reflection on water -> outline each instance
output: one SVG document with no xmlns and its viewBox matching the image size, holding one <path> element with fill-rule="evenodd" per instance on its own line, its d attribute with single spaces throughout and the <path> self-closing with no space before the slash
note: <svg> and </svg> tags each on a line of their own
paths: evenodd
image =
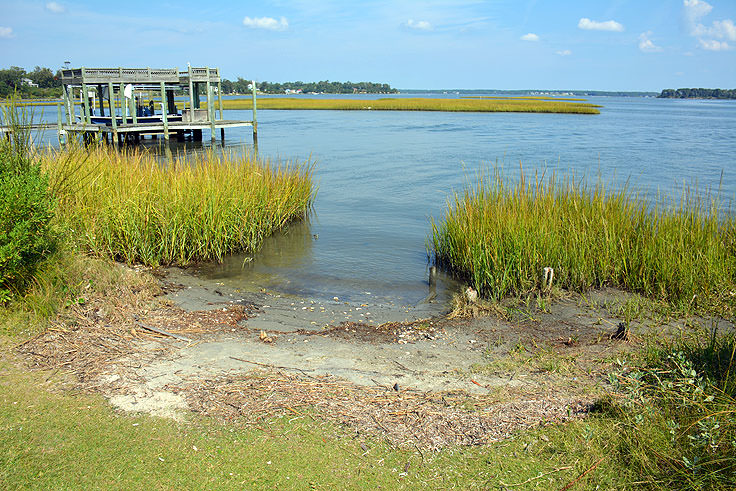
<svg viewBox="0 0 736 491">
<path fill-rule="evenodd" d="M 280 231 L 265 239 L 261 250 L 256 254 L 234 254 L 227 257 L 221 264 L 211 263 L 201 264 L 193 269 L 199 274 L 247 291 L 253 291 L 261 288 L 276 289 L 288 288 L 293 293 L 300 293 L 289 288 L 291 281 L 288 272 L 293 269 L 298 271 L 307 267 L 313 261 L 312 244 L 316 240 L 311 233 L 309 218 L 293 222 L 284 230 Z"/>
<path fill-rule="evenodd" d="M 318 244 L 326 239 L 314 233 L 309 219 L 291 223 L 286 229 L 264 239 L 263 248 L 253 255 L 235 254 L 228 257 L 220 264 L 210 263 L 200 264 L 190 269 L 194 274 L 242 291 L 257 291 L 263 288 L 295 295 L 330 299 L 336 296 L 342 301 L 368 302 L 385 304 L 410 305 L 425 302 L 445 303 L 459 287 L 453 279 L 441 273 L 429 274 L 434 268 L 425 267 L 425 280 L 387 282 L 380 268 L 361 270 L 363 262 L 359 260 L 351 262 L 356 266 L 352 270 L 347 268 L 343 257 L 336 257 L 332 260 L 318 250 Z"/>
</svg>

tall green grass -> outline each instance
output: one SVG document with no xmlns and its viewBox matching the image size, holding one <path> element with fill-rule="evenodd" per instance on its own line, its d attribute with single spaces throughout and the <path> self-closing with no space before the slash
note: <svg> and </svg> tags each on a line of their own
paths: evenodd
<svg viewBox="0 0 736 491">
<path fill-rule="evenodd" d="M 736 485 L 736 391 L 734 357 L 736 350 L 736 338 L 731 328 L 720 334 L 714 327 L 709 333 L 701 329 L 679 340 L 646 350 L 647 355 L 635 366 L 628 366 L 622 362 L 618 371 L 611 374 L 611 382 L 616 394 L 603 406 L 619 423 L 620 437 L 615 451 L 648 487 L 659 489 L 733 489 Z"/>
<path fill-rule="evenodd" d="M 599 114 L 599 106 L 588 103 L 554 100 L 511 98 L 478 99 L 402 98 L 384 98 L 372 100 L 356 99 L 317 99 L 294 97 L 271 97 L 258 99 L 256 106 L 260 109 L 301 110 L 372 110 L 395 111 L 434 111 L 457 112 L 518 112 Z M 223 109 L 252 109 L 252 99 L 229 99 L 223 101 Z"/>
<path fill-rule="evenodd" d="M 446 216 L 439 222 L 432 221 L 432 252 L 437 263 L 465 278 L 485 296 L 499 299 L 508 295 L 524 293 L 542 287 L 543 268 L 554 268 L 555 285 L 578 291 L 609 285 L 617 286 L 687 308 L 725 309 L 732 313 L 736 304 L 736 221 L 733 215 L 721 212 L 717 202 L 686 191 L 678 202 L 663 206 L 650 203 L 628 189 L 608 190 L 602 182 L 589 186 L 572 178 L 560 179 L 553 175 L 549 179 L 521 177 L 516 183 L 507 183 L 497 171 L 490 175 L 480 175 L 475 186 L 455 195 L 448 202 Z"/>
<path fill-rule="evenodd" d="M 228 253 L 239 251 L 254 252 L 263 239 L 292 220 L 302 217 L 308 212 L 314 197 L 311 163 L 285 164 L 259 160 L 250 155 L 204 153 L 189 157 L 179 157 L 164 165 L 150 154 L 138 151 L 120 152 L 100 145 L 91 149 L 88 154 L 78 149 L 48 150 L 39 157 L 57 191 L 59 222 L 84 249 L 130 263 L 139 262 L 147 265 L 184 264 L 197 260 L 220 260 Z"/>
</svg>

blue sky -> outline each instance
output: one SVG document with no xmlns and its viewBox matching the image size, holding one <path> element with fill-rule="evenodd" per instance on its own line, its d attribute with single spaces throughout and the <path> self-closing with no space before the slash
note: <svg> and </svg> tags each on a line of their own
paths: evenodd
<svg viewBox="0 0 736 491">
<path fill-rule="evenodd" d="M 498 1 L 339 1 L 335 0 L 177 1 L 0 1 L 0 67 L 16 65 L 30 70 L 36 65 L 58 68 L 67 60 L 74 66 L 149 66 L 154 67 L 219 66 L 225 78 L 241 76 L 262 81 L 322 80 L 386 82 L 397 88 L 462 88 L 635 90 L 659 91 L 663 88 L 692 87 L 736 88 L 736 0 L 655 0 L 573 1 L 558 0 Z"/>
</svg>

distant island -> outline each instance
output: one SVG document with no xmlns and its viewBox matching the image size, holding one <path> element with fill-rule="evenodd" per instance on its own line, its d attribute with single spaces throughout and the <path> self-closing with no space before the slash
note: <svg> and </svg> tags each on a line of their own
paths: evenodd
<svg viewBox="0 0 736 491">
<path fill-rule="evenodd" d="M 0 98 L 6 98 L 16 94 L 21 97 L 36 98 L 61 96 L 61 71 L 37 66 L 30 73 L 21 67 L 13 66 L 5 69 L 0 69 Z M 304 82 L 300 81 L 279 83 L 263 81 L 257 83 L 257 88 L 260 93 L 271 94 L 317 94 L 321 93 L 330 94 L 394 94 L 399 92 L 388 84 L 369 82 L 338 82 L 325 80 L 317 82 Z M 223 94 L 248 94 L 251 90 L 251 80 L 239 77 L 234 81 L 223 78 L 221 82 Z"/>
<path fill-rule="evenodd" d="M 386 84 L 371 82 L 339 82 L 326 80 L 317 82 L 304 82 L 300 81 L 279 83 L 265 81 L 257 83 L 257 88 L 260 93 L 271 94 L 389 94 L 398 93 L 398 90 Z M 227 79 L 222 79 L 222 88 L 223 94 L 247 94 L 251 89 L 251 81 L 238 76 L 237 81 L 231 81 Z"/>
<path fill-rule="evenodd" d="M 399 89 L 402 94 L 453 94 L 470 95 L 474 94 L 493 95 L 491 94 L 506 95 L 535 96 L 559 96 L 563 97 L 576 96 L 603 96 L 626 97 L 653 97 L 658 96 L 658 92 L 632 91 L 611 91 L 589 90 L 571 90 L 538 89 L 459 89 Z"/>
<path fill-rule="evenodd" d="M 662 90 L 661 94 L 656 97 L 660 98 L 696 99 L 736 99 L 736 89 L 717 89 L 695 88 L 681 88 L 679 89 L 666 89 Z"/>
</svg>

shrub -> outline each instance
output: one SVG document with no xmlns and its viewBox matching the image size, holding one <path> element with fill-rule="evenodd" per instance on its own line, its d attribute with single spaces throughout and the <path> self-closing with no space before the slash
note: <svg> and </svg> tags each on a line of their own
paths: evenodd
<svg viewBox="0 0 736 491">
<path fill-rule="evenodd" d="M 53 201 L 48 191 L 48 182 L 38 163 L 33 157 L 29 131 L 22 122 L 25 118 L 23 114 L 19 116 L 15 106 L 11 104 L 10 108 L 3 108 L 0 125 L 8 125 L 13 128 L 12 138 L 3 137 L 0 143 L 0 303 L 5 303 L 10 299 L 12 292 L 21 291 L 31 277 L 38 264 L 51 249 L 53 244 L 49 228 L 49 224 L 53 214 Z"/>
</svg>

